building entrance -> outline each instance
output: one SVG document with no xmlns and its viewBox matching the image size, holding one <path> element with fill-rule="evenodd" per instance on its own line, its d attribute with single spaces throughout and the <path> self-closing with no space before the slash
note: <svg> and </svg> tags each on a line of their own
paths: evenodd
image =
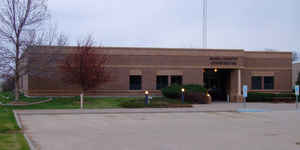
<svg viewBox="0 0 300 150">
<path fill-rule="evenodd" d="M 230 93 L 230 75 L 232 70 L 228 69 L 205 69 L 204 72 L 204 87 L 207 88 L 211 96 L 213 101 L 226 101 L 227 99 L 227 95 L 231 94 Z"/>
</svg>

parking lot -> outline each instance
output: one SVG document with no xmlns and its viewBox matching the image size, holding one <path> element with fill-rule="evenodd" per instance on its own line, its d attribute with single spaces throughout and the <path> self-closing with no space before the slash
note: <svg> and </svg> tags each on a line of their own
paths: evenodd
<svg viewBox="0 0 300 150">
<path fill-rule="evenodd" d="M 250 112 L 245 113 L 235 112 L 204 112 L 182 113 L 132 113 L 110 114 L 37 114 L 20 114 L 21 121 L 24 127 L 25 133 L 32 141 L 36 149 L 47 150 L 120 150 L 197 150 L 201 149 L 212 150 L 220 150 L 222 149 L 235 150 L 300 150 L 300 120 L 299 111 L 294 111 Z"/>
</svg>

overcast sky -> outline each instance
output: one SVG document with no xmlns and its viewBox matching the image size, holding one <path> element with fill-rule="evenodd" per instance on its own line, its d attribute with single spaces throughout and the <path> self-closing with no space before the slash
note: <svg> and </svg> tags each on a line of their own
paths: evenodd
<svg viewBox="0 0 300 150">
<path fill-rule="evenodd" d="M 202 48 L 202 0 L 100 0 L 49 0 L 48 2 L 53 21 L 58 25 L 58 28 L 68 35 L 73 41 L 90 33 L 96 38 L 98 42 L 105 46 L 128 46 L 157 47 L 198 48 Z M 208 0 L 208 48 L 228 48 L 252 50 L 276 49 L 283 50 L 296 50 L 300 51 L 300 0 Z"/>
</svg>

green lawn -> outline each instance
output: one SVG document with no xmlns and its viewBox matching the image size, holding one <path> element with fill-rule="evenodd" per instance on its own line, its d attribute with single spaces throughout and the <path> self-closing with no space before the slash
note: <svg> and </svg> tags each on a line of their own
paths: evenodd
<svg viewBox="0 0 300 150">
<path fill-rule="evenodd" d="M 11 102 L 14 98 L 14 94 L 11 92 L 0 92 L 0 102 L 5 103 Z M 25 97 L 22 93 L 20 96 L 20 101 L 29 102 L 36 102 L 38 101 L 45 100 L 45 98 L 31 98 Z"/>
<path fill-rule="evenodd" d="M 28 106 L 21 106 L 7 107 L 5 108 L 16 109 L 79 109 L 80 107 L 80 102 L 79 98 L 75 97 L 71 97 L 69 98 L 53 98 L 53 100 L 49 102 L 45 103 Z M 137 98 L 95 98 L 85 97 L 84 100 L 84 108 L 87 109 L 95 109 L 114 108 L 119 108 L 122 106 L 120 105 L 122 102 L 134 100 Z"/>
<path fill-rule="evenodd" d="M 5 134 L 0 133 L 0 149 L 3 150 L 30 150 L 29 146 L 28 146 L 26 141 L 22 133 L 3 133 Z"/>
<path fill-rule="evenodd" d="M 28 106 L 16 106 L 12 107 L 12 106 L 8 107 L 0 106 L 0 150 L 30 150 L 23 135 L 17 125 L 13 114 L 12 110 L 17 109 L 80 109 L 80 102 L 78 98 L 72 97 L 74 98 L 54 98 L 53 101 L 46 103 Z M 120 108 L 121 101 L 128 101 L 133 99 L 131 98 L 85 98 L 85 102 L 84 107 L 89 109 L 110 108 Z M 41 99 L 33 98 L 35 99 L 25 98 L 21 98 L 21 101 L 28 102 L 36 101 L 40 100 L 44 100 L 45 98 Z M 5 103 L 10 100 L 1 98 L 0 102 Z M 8 93 L 0 93 L 3 95 L 8 95 Z"/>
<path fill-rule="evenodd" d="M 10 109 L 3 107 L 0 106 L 0 149 L 3 150 L 29 150 L 29 148 L 23 135 L 17 125 L 13 114 L 11 109 Z"/>
<path fill-rule="evenodd" d="M 71 97 L 69 98 L 53 98 L 53 100 L 49 102 L 45 103 L 28 106 L 0 106 L 0 150 L 30 150 L 23 135 L 17 125 L 13 114 L 12 110 L 17 109 L 80 109 L 80 101 L 79 97 Z M 135 104 L 132 106 L 138 106 L 138 108 L 143 107 L 144 99 L 143 97 L 137 98 L 98 98 L 84 97 L 84 109 L 93 109 L 116 108 L 120 108 L 125 106 L 124 103 L 129 104 Z M 180 100 L 175 100 L 163 98 L 152 98 L 151 103 L 156 105 L 149 105 L 150 107 L 159 105 L 164 104 L 180 104 Z M 0 103 L 8 103 L 14 99 L 13 94 L 9 92 L 0 92 Z M 48 99 L 46 98 L 28 98 L 21 95 L 20 101 L 25 102 L 34 102 Z"/>
<path fill-rule="evenodd" d="M 87 109 L 95 109 L 116 108 L 120 108 L 124 107 L 123 103 L 136 103 L 143 104 L 144 102 L 144 98 L 142 97 L 129 97 L 115 98 L 117 97 L 109 98 L 99 98 L 85 97 L 84 100 L 84 108 Z M 49 102 L 45 103 L 27 106 L 10 106 L 12 107 L 7 106 L 6 108 L 11 109 L 79 109 L 80 107 L 80 98 L 78 97 L 70 97 L 68 98 L 53 98 L 53 100 Z M 182 102 L 179 100 L 170 99 L 157 97 L 150 100 L 152 104 L 162 103 L 167 104 L 179 104 Z M 26 102 L 33 101 L 44 100 L 48 98 L 43 99 L 35 98 L 30 99 L 31 98 L 27 98 L 26 99 L 22 99 L 20 100 Z M 149 105 L 150 107 L 153 105 Z"/>
</svg>

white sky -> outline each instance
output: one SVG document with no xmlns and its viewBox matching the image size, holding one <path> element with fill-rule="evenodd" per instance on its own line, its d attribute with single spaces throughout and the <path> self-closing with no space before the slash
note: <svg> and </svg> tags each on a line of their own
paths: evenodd
<svg viewBox="0 0 300 150">
<path fill-rule="evenodd" d="M 202 44 L 202 0 L 99 0 L 49 0 L 48 3 L 54 22 L 57 23 L 59 29 L 68 35 L 74 41 L 88 34 L 92 34 L 101 45 L 106 46 L 122 46 L 163 47 L 196 48 L 201 48 Z M 300 0 L 208 0 L 208 48 L 230 48 L 252 50 L 276 49 L 283 50 L 296 50 L 300 51 L 300 14 Z"/>
</svg>

